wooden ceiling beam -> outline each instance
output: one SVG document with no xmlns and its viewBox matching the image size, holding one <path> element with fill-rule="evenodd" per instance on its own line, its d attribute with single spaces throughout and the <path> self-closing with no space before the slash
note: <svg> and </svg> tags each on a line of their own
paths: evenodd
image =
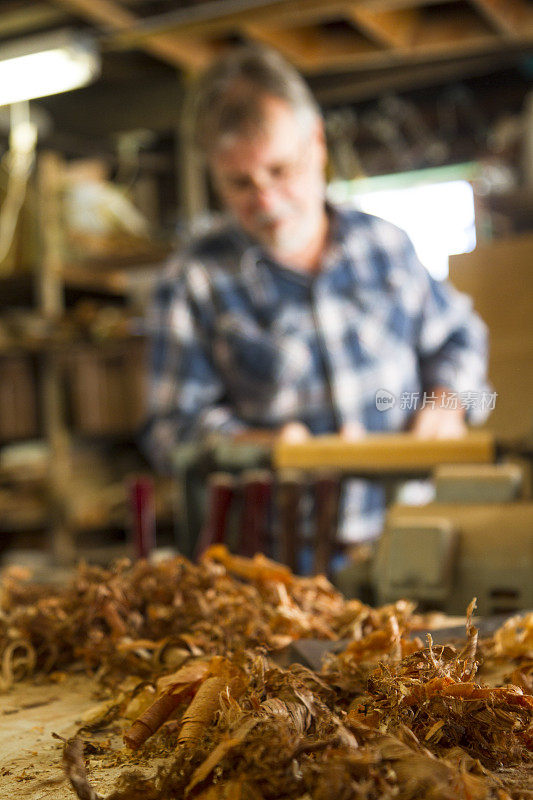
<svg viewBox="0 0 533 800">
<path fill-rule="evenodd" d="M 474 11 L 467 8 L 453 8 L 453 4 L 443 12 L 427 13 L 416 7 L 375 11 L 368 0 L 366 3 L 351 3 L 350 17 L 357 26 L 406 58 L 411 54 L 426 54 L 431 60 L 435 53 L 443 54 L 461 52 L 471 46 L 476 49 L 498 45 L 498 37 Z"/>
<path fill-rule="evenodd" d="M 533 31 L 533 9 L 530 4 L 523 0 L 470 0 L 471 4 L 478 9 L 481 14 L 491 23 L 495 26 L 496 30 L 507 36 L 514 38 L 522 38 L 525 31 Z"/>
<path fill-rule="evenodd" d="M 386 11 L 399 10 L 409 8 L 424 7 L 428 7 L 432 5 L 437 5 L 451 4 L 461 2 L 461 0 L 359 0 L 359 4 L 373 11 Z M 351 5 L 354 5 L 354 0 L 352 0 Z"/>
<path fill-rule="evenodd" d="M 239 29 L 251 38 L 279 48 L 290 60 L 309 75 L 319 72 L 330 73 L 347 69 L 358 70 L 430 63 L 446 58 L 459 58 L 482 53 L 496 53 L 502 49 L 502 39 L 488 28 L 485 22 L 473 14 L 460 13 L 458 8 L 456 13 L 426 15 L 411 21 L 411 26 L 403 35 L 395 38 L 395 44 L 391 47 L 392 35 L 388 40 L 388 47 L 380 47 L 362 38 L 354 31 L 350 37 L 348 27 L 346 36 L 338 36 L 318 26 L 305 26 L 291 29 L 250 25 L 242 25 Z M 533 32 L 524 36 L 516 44 L 527 45 L 533 43 Z M 350 2 L 352 8 L 357 4 Z M 386 41 L 383 35 L 381 41 Z"/>
<path fill-rule="evenodd" d="M 373 69 L 387 69 L 412 66 L 416 65 L 420 68 L 434 64 L 445 59 L 449 60 L 486 54 L 494 59 L 498 53 L 502 53 L 501 42 L 496 36 L 488 36 L 484 38 L 478 37 L 472 39 L 466 38 L 456 43 L 451 47 L 449 42 L 432 42 L 427 49 L 415 48 L 408 50 L 385 49 L 381 51 L 377 50 L 363 54 L 346 51 L 338 51 L 335 55 L 335 60 L 329 63 L 318 64 L 316 58 L 307 68 L 307 72 L 311 77 L 314 73 L 321 72 L 325 74 L 351 70 L 355 71 Z M 519 49 L 533 44 L 533 34 L 517 43 Z"/>
<path fill-rule="evenodd" d="M 160 33 L 141 43 L 138 47 L 174 67 L 196 70 L 203 67 L 211 60 L 215 52 L 208 42 L 180 37 L 170 33 Z M 82 18 L 107 30 L 123 32 L 131 30 L 139 22 L 139 17 L 112 0 L 53 0 L 54 4 L 63 8 L 69 12 Z"/>
<path fill-rule="evenodd" d="M 491 46 L 498 43 L 498 37 L 489 30 L 483 20 L 474 15 L 470 16 L 462 12 L 451 15 L 447 14 L 442 18 L 436 15 L 426 21 L 418 29 L 412 44 L 413 48 L 431 54 L 433 50 L 437 49 L 442 53 L 455 51 L 465 45 L 475 47 Z"/>
<path fill-rule="evenodd" d="M 58 24 L 62 26 L 69 17 L 61 10 L 42 3 L 33 3 L 32 5 L 24 7 L 16 7 L 3 9 L 0 18 L 0 36 L 9 36 L 21 34 L 29 34 L 44 27 Z"/>
<path fill-rule="evenodd" d="M 419 6 L 432 6 L 432 0 L 331 0 L 326 3 L 321 0 L 250 0 L 251 7 L 246 8 L 243 0 L 230 0 L 224 5 L 202 4 L 181 9 L 174 13 L 143 20 L 115 0 L 52 0 L 55 4 L 96 24 L 110 32 L 106 42 L 111 47 L 140 48 L 172 65 L 195 71 L 205 66 L 224 47 L 224 37 L 241 31 L 252 39 L 278 48 L 301 69 L 309 73 L 320 71 L 332 72 L 347 69 L 362 69 L 374 66 L 389 66 L 415 59 L 430 61 L 443 56 L 455 57 L 471 52 L 489 51 L 503 41 L 474 10 L 459 6 L 455 9 L 456 0 L 448 0 L 446 13 L 425 13 Z M 356 30 L 331 30 L 319 23 L 343 19 L 353 24 Z M 489 4 L 523 3 L 524 0 L 469 0 L 476 3 Z M 533 30 L 523 29 L 516 42 L 532 42 Z"/>
<path fill-rule="evenodd" d="M 183 35 L 194 35 L 212 37 L 226 34 L 228 31 L 238 29 L 243 23 L 262 24 L 272 27 L 292 26 L 322 22 L 345 16 L 350 7 L 356 5 L 356 0 L 220 0 L 211 2 L 201 3 L 172 10 L 140 20 L 130 31 L 117 33 L 111 40 L 110 45 L 119 48 L 129 47 L 157 33 L 175 31 Z M 460 0 L 360 0 L 360 5 L 376 11 L 448 3 L 452 4 Z"/>
<path fill-rule="evenodd" d="M 240 32 L 252 40 L 277 49 L 298 68 L 306 70 L 310 62 L 314 43 L 312 38 L 304 31 L 281 28 L 251 23 L 239 25 Z"/>
<path fill-rule="evenodd" d="M 176 31 L 182 36 L 214 37 L 226 35 L 248 24 L 265 26 L 270 28 L 299 26 L 328 20 L 342 15 L 347 3 L 343 0 L 276 0 L 252 4 L 246 9 L 243 3 L 239 3 L 240 9 L 235 11 L 235 3 L 225 0 L 225 5 L 220 4 L 218 13 L 209 14 L 201 7 L 213 4 L 201 4 L 172 11 L 142 21 L 133 29 L 127 32 L 118 33 L 110 39 L 110 45 L 119 48 L 130 47 L 134 44 L 143 41 L 157 33 Z"/>
<path fill-rule="evenodd" d="M 358 28 L 379 44 L 394 48 L 409 48 L 414 40 L 416 32 L 420 25 L 420 10 L 415 7 L 384 11 L 377 11 L 359 3 L 352 3 L 347 10 L 350 18 Z"/>
<path fill-rule="evenodd" d="M 291 61 L 303 71 L 312 72 L 343 66 L 347 59 L 360 65 L 368 63 L 372 64 L 379 53 L 375 45 L 361 37 L 347 26 L 345 35 L 334 34 L 317 26 L 303 26 L 296 28 L 267 27 L 263 25 L 248 24 L 241 26 L 241 31 L 251 39 L 277 48 Z"/>
</svg>

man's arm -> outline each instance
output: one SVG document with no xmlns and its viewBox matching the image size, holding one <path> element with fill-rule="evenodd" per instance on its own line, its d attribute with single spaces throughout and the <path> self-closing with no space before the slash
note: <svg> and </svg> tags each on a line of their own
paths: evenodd
<svg viewBox="0 0 533 800">
<path fill-rule="evenodd" d="M 481 424 L 489 414 L 479 401 L 464 408 L 461 402 L 461 394 L 480 398 L 483 393 L 489 391 L 486 375 L 488 355 L 488 336 L 486 326 L 473 310 L 471 299 L 460 293 L 448 282 L 438 282 L 430 276 L 418 260 L 412 245 L 408 241 L 409 277 L 419 285 L 419 312 L 417 336 L 417 347 L 423 391 L 432 396 L 432 402 L 419 410 L 414 416 L 411 429 L 415 435 L 431 438 L 450 438 L 460 436 L 466 431 L 466 421 Z M 451 392 L 458 398 L 455 408 L 449 401 Z"/>
</svg>

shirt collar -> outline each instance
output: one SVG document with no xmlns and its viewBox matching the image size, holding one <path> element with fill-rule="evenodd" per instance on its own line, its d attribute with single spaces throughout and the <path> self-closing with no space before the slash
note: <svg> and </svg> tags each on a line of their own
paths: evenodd
<svg viewBox="0 0 533 800">
<path fill-rule="evenodd" d="M 340 263 L 353 262 L 347 243 L 350 226 L 348 212 L 326 200 L 326 209 L 329 219 L 329 242 L 325 253 L 322 267 L 319 273 L 313 274 L 293 268 L 276 260 L 251 236 L 234 222 L 230 227 L 230 234 L 240 253 L 240 272 L 248 290 L 256 303 L 266 305 L 276 302 L 276 292 L 273 279 L 275 272 L 282 272 L 286 278 L 303 285 L 311 285 L 317 276 L 335 269 Z"/>
</svg>

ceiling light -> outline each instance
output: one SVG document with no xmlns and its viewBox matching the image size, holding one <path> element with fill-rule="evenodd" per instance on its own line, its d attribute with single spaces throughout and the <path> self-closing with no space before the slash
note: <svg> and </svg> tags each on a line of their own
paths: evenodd
<svg viewBox="0 0 533 800">
<path fill-rule="evenodd" d="M 48 34 L 15 41 L 2 46 L 0 58 L 0 106 L 51 95 L 74 89 L 87 84 L 96 78 L 100 70 L 100 59 L 93 42 L 89 38 L 68 30 L 64 30 Z"/>
</svg>

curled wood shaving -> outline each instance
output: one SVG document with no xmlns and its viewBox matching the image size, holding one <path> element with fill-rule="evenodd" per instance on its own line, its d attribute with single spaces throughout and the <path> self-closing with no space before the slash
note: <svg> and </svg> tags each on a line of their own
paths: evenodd
<svg viewBox="0 0 533 800">
<path fill-rule="evenodd" d="M 493 639 L 493 651 L 496 656 L 505 656 L 513 658 L 523 658 L 533 660 L 533 611 L 526 614 L 514 616 L 507 620 L 495 633 Z"/>
<path fill-rule="evenodd" d="M 294 582 L 294 577 L 289 568 L 273 561 L 258 553 L 251 559 L 230 554 L 225 545 L 220 544 L 209 547 L 202 559 L 216 561 L 224 565 L 228 571 L 248 580 L 259 581 L 265 581 L 289 585 Z"/>
<path fill-rule="evenodd" d="M 7 644 L 2 654 L 2 681 L 6 689 L 15 682 L 31 675 L 35 667 L 36 661 L 36 654 L 33 645 L 23 639 L 16 639 Z"/>
<path fill-rule="evenodd" d="M 212 721 L 216 712 L 220 706 L 220 695 L 226 687 L 227 681 L 221 677 L 215 676 L 204 680 L 191 703 L 183 715 L 181 728 L 178 741 L 179 745 L 185 747 L 192 747 L 200 741 L 205 729 Z"/>
<path fill-rule="evenodd" d="M 154 734 L 179 706 L 182 702 L 182 694 L 169 691 L 165 693 L 156 700 L 147 708 L 124 734 L 124 742 L 130 749 L 135 750 L 142 746 L 147 739 Z"/>
<path fill-rule="evenodd" d="M 73 738 L 65 743 L 63 751 L 63 763 L 66 775 L 70 782 L 73 789 L 80 800 L 102 800 L 101 796 L 97 794 L 88 781 L 85 765 L 83 758 L 83 742 L 78 738 Z"/>
</svg>

